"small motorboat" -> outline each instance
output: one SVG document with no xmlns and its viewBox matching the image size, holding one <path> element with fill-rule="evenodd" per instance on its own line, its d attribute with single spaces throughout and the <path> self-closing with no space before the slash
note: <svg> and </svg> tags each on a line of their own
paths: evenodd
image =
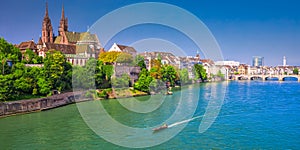
<svg viewBox="0 0 300 150">
<path fill-rule="evenodd" d="M 162 130 L 168 128 L 168 126 L 169 125 L 165 124 L 161 126 L 156 128 L 152 129 L 154 132 Z"/>
</svg>

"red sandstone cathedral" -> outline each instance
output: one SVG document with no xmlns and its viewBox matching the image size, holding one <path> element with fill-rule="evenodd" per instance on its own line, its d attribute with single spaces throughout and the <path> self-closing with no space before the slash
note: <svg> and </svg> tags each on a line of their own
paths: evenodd
<svg viewBox="0 0 300 150">
<path fill-rule="evenodd" d="M 58 30 L 58 35 L 56 36 L 54 35 L 50 17 L 48 11 L 48 5 L 46 2 L 46 7 L 45 14 L 42 25 L 42 37 L 40 37 L 37 45 L 33 40 L 21 43 L 17 46 L 21 51 L 23 53 L 28 49 L 32 50 L 40 56 L 45 57 L 46 52 L 53 49 L 60 51 L 66 55 L 68 61 L 74 65 L 85 65 L 86 61 L 91 57 L 96 58 L 100 52 L 101 46 L 98 38 L 96 34 L 92 34 L 88 32 L 72 32 L 68 31 L 68 20 L 65 16 L 64 9 L 62 6 L 62 10 L 60 22 Z"/>
</svg>

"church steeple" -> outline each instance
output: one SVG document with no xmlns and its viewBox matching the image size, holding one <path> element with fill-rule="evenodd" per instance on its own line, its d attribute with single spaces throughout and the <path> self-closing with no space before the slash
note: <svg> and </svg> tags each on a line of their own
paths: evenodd
<svg viewBox="0 0 300 150">
<path fill-rule="evenodd" d="M 64 11 L 64 6 L 62 4 L 62 12 L 61 19 L 64 19 L 65 18 Z"/>
<path fill-rule="evenodd" d="M 63 35 L 63 32 L 68 31 L 68 21 L 66 17 L 65 16 L 64 10 L 64 6 L 62 6 L 62 12 L 60 21 L 59 30 L 58 32 L 60 32 L 57 34 L 62 35 Z"/>
<path fill-rule="evenodd" d="M 42 41 L 43 43 L 47 43 L 48 42 L 53 43 L 53 29 L 51 23 L 51 21 L 49 17 L 48 10 L 48 3 L 46 2 L 45 16 L 44 17 L 42 25 Z"/>
<path fill-rule="evenodd" d="M 44 15 L 44 18 L 50 17 L 48 15 L 48 2 L 46 2 L 45 17 Z"/>
</svg>

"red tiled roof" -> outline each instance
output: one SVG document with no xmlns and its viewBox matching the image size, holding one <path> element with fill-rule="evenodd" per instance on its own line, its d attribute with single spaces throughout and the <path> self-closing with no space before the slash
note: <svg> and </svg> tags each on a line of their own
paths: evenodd
<svg viewBox="0 0 300 150">
<path fill-rule="evenodd" d="M 74 45 L 56 44 L 52 43 L 45 43 L 46 47 L 46 50 L 44 51 L 47 51 L 51 49 L 54 49 L 60 51 L 64 54 L 76 54 L 76 46 Z"/>
<path fill-rule="evenodd" d="M 36 48 L 36 44 L 32 41 L 25 41 L 27 42 L 22 42 L 17 46 L 21 51 L 24 50 L 28 49 L 35 50 Z"/>
<path fill-rule="evenodd" d="M 122 45 L 117 44 L 117 45 L 120 49 L 121 51 L 129 53 L 136 53 L 137 52 L 133 47 Z"/>
</svg>

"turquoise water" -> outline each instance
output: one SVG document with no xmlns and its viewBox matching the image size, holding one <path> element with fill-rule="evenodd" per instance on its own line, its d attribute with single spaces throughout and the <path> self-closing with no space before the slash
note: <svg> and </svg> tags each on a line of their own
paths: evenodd
<svg viewBox="0 0 300 150">
<path fill-rule="evenodd" d="M 146 148 L 149 149 L 300 149 L 300 83 L 284 81 L 283 82 L 273 81 L 243 81 L 237 82 L 210 83 L 186 87 L 170 96 L 157 95 L 153 97 L 148 96 L 131 99 L 86 102 L 67 106 L 47 111 L 29 114 L 14 116 L 0 119 L 0 149 L 129 149 L 106 141 L 108 137 L 113 141 L 120 141 L 125 140 L 130 146 L 130 141 L 136 141 L 131 146 L 147 145 L 149 140 L 158 139 L 167 139 L 170 134 L 176 133 L 174 137 L 158 145 Z M 109 128 L 115 126 L 105 119 L 105 115 L 97 111 L 100 105 L 104 108 L 113 119 L 125 126 L 129 126 L 135 129 L 144 129 L 142 133 L 137 132 L 128 135 L 122 136 L 122 131 L 117 129 L 111 131 Z M 157 133 L 152 133 L 151 129 L 163 123 L 174 124 L 175 126 Z M 204 132 L 199 133 L 199 126 L 209 126 Z M 137 99 L 143 106 L 138 106 L 139 110 L 134 110 L 137 106 L 135 102 Z M 175 113 L 176 117 L 170 118 Z M 183 121 L 190 118 L 189 122 Z M 151 101 L 154 103 L 142 103 Z M 210 117 L 205 119 L 203 115 Z M 193 115 L 196 119 L 190 119 Z M 109 135 L 104 137 L 103 133 Z M 82 115 L 83 111 L 88 112 Z M 211 112 L 206 113 L 206 109 Z M 82 118 L 85 115 L 89 117 Z M 212 117 L 217 114 L 216 118 Z M 153 110 L 147 109 L 151 107 Z M 208 122 L 212 122 L 211 126 Z M 178 106 L 183 106 L 178 109 Z M 89 127 L 94 127 L 93 130 Z"/>
</svg>

